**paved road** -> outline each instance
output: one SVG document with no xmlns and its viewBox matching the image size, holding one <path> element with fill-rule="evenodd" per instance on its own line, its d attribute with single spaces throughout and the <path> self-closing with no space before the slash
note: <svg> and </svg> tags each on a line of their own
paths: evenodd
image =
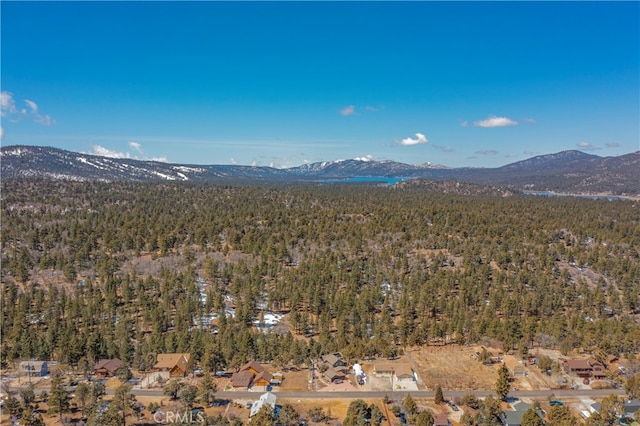
<svg viewBox="0 0 640 426">
<path fill-rule="evenodd" d="M 302 391 L 277 391 L 273 392 L 280 398 L 285 399 L 376 399 L 387 396 L 392 399 L 397 398 L 403 398 L 409 394 L 413 397 L 422 398 L 433 398 L 436 391 L 342 391 L 324 392 Z M 613 394 L 622 396 L 626 394 L 623 389 L 556 389 L 552 390 L 525 390 L 513 391 L 509 393 L 509 397 L 526 398 L 546 398 L 553 393 L 557 399 L 568 398 L 596 398 Z M 220 391 L 215 394 L 217 399 L 244 400 L 256 400 L 264 392 L 254 391 Z M 462 397 L 470 392 L 479 397 L 483 397 L 496 394 L 492 391 L 444 391 L 445 398 Z M 133 389 L 132 393 L 137 396 L 160 397 L 164 395 L 161 389 Z M 44 390 L 50 392 L 50 388 L 36 388 L 37 395 Z M 10 391 L 18 393 L 21 388 L 11 388 Z M 111 388 L 105 392 L 110 395 L 115 392 Z"/>
<path fill-rule="evenodd" d="M 287 399 L 335 399 L 384 398 L 385 395 L 391 398 L 398 397 L 403 398 L 409 394 L 413 397 L 422 398 L 434 398 L 435 391 L 420 391 L 345 391 L 323 392 L 299 391 L 274 391 L 278 398 Z M 568 398 L 586 398 L 603 397 L 611 394 L 626 395 L 622 389 L 575 390 L 569 389 L 557 389 L 555 390 L 529 390 L 513 391 L 509 393 L 509 397 L 528 398 L 546 398 L 553 393 L 557 399 Z M 216 393 L 217 399 L 252 400 L 258 399 L 262 392 L 237 391 L 221 391 Z M 138 396 L 159 396 L 163 394 L 160 390 L 150 390 L 134 389 L 133 393 Z M 445 398 L 461 397 L 471 392 L 469 391 L 444 391 Z M 475 395 L 479 397 L 496 394 L 492 391 L 473 391 Z"/>
</svg>

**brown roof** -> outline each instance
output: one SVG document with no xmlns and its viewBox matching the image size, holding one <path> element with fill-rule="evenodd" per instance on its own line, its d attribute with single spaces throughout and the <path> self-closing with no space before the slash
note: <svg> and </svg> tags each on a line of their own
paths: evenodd
<svg viewBox="0 0 640 426">
<path fill-rule="evenodd" d="M 410 365 L 406 363 L 400 363 L 395 365 L 395 376 L 398 378 L 413 378 L 413 371 Z"/>
<path fill-rule="evenodd" d="M 566 361 L 567 367 L 571 370 L 591 370 L 595 367 L 602 367 L 602 364 L 597 361 L 593 359 L 570 359 Z"/>
<path fill-rule="evenodd" d="M 346 376 L 343 372 L 332 367 L 325 371 L 324 376 L 327 378 L 332 381 L 333 380 L 337 378 L 342 378 L 342 379 L 346 378 Z"/>
<path fill-rule="evenodd" d="M 395 363 L 385 362 L 381 362 L 379 363 L 375 363 L 374 366 L 374 371 L 377 373 L 383 373 L 395 371 Z"/>
<path fill-rule="evenodd" d="M 251 360 L 242 367 L 241 367 L 240 371 L 243 371 L 251 369 L 258 373 L 265 371 L 265 368 L 255 360 Z"/>
<path fill-rule="evenodd" d="M 449 424 L 448 417 L 446 413 L 442 413 L 434 416 L 434 426 L 446 426 Z"/>
<path fill-rule="evenodd" d="M 103 359 L 98 362 L 94 367 L 94 371 L 104 370 L 111 374 L 115 374 L 120 368 L 122 364 L 118 358 L 114 358 L 112 359 Z"/>
<path fill-rule="evenodd" d="M 270 383 L 272 378 L 273 378 L 271 374 L 265 370 L 264 370 L 258 374 L 254 379 L 254 383 L 257 383 L 263 380 L 267 382 L 268 383 Z"/>
<path fill-rule="evenodd" d="M 338 366 L 340 364 L 346 365 L 346 361 L 340 356 L 336 354 L 327 354 L 322 357 L 323 361 L 328 364 L 334 367 Z"/>
<path fill-rule="evenodd" d="M 182 371 L 186 371 L 186 367 L 190 357 L 190 353 L 172 353 L 168 354 L 157 354 L 157 362 L 154 366 L 154 369 L 160 370 L 164 369 L 171 370 L 176 367 L 180 368 Z"/>
<path fill-rule="evenodd" d="M 248 370 L 237 372 L 232 374 L 231 381 L 231 385 L 234 387 L 249 387 L 254 378 L 254 374 Z"/>
</svg>

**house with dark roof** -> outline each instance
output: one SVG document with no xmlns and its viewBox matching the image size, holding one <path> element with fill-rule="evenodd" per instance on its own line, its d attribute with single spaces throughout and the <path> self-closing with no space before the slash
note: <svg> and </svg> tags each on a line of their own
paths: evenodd
<svg viewBox="0 0 640 426">
<path fill-rule="evenodd" d="M 521 426 L 523 417 L 526 412 L 530 409 L 535 408 L 530 404 L 528 404 L 521 401 L 511 406 L 515 409 L 512 411 L 503 411 L 500 416 L 503 426 Z M 540 409 L 536 409 L 536 412 L 541 419 L 544 419 L 544 413 Z"/>
<path fill-rule="evenodd" d="M 254 373 L 249 370 L 245 370 L 234 373 L 231 378 L 231 386 L 235 388 L 243 387 L 248 389 L 252 384 L 253 380 L 255 376 Z"/>
<path fill-rule="evenodd" d="M 257 375 L 262 372 L 265 371 L 265 367 L 261 365 L 261 364 L 254 360 L 252 360 L 243 365 L 240 369 L 240 371 L 250 371 L 255 375 Z"/>
<path fill-rule="evenodd" d="M 94 374 L 99 378 L 104 378 L 111 377 L 115 376 L 122 365 L 121 361 L 117 357 L 112 359 L 103 359 L 98 362 L 94 367 Z"/>
<path fill-rule="evenodd" d="M 328 354 L 323 356 L 322 358 L 323 362 L 329 366 L 330 367 L 336 368 L 341 367 L 345 367 L 347 366 L 347 362 L 343 359 L 341 354 L 339 353 L 334 353 L 332 354 Z"/>
<path fill-rule="evenodd" d="M 575 373 L 578 377 L 601 379 L 606 378 L 606 369 L 604 365 L 596 360 L 591 358 L 586 359 L 571 359 L 564 361 L 563 366 L 566 373 Z"/>
<path fill-rule="evenodd" d="M 624 417 L 634 418 L 635 419 L 634 415 L 640 408 L 640 399 L 632 399 L 630 400 L 624 400 Z M 599 403 L 595 403 L 590 406 L 594 411 L 599 412 L 601 404 Z"/>
<path fill-rule="evenodd" d="M 332 383 L 340 383 L 346 379 L 346 374 L 343 372 L 334 368 L 331 367 L 325 371 L 323 375 L 324 375 L 325 379 Z"/>
<path fill-rule="evenodd" d="M 272 376 L 268 371 L 265 370 L 256 375 L 253 381 L 253 386 L 263 386 L 265 387 L 271 385 L 273 377 Z"/>
</svg>

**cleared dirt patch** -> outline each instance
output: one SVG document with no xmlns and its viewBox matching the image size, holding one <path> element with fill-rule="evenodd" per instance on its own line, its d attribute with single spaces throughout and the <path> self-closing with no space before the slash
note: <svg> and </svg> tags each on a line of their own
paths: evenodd
<svg viewBox="0 0 640 426">
<path fill-rule="evenodd" d="M 428 389 L 434 389 L 438 384 L 445 390 L 476 390 L 493 389 L 497 378 L 498 365 L 486 366 L 477 360 L 476 353 L 480 351 L 480 347 L 468 346 L 440 346 L 436 347 L 424 347 L 405 350 L 405 357 L 417 368 L 420 379 Z"/>
</svg>

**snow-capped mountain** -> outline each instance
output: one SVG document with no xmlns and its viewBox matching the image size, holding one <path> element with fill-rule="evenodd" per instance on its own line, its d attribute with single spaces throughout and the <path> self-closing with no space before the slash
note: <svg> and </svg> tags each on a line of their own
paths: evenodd
<svg viewBox="0 0 640 426">
<path fill-rule="evenodd" d="M 613 194 L 640 195 L 640 151 L 616 157 L 601 157 L 577 151 L 567 151 L 534 157 L 497 168 L 448 168 L 428 164 L 412 165 L 391 161 L 376 161 L 366 158 L 318 162 L 285 169 L 262 167 L 230 165 L 190 165 L 107 157 L 71 152 L 55 148 L 34 146 L 7 146 L 0 149 L 0 171 L 2 179 L 46 178 L 85 181 L 91 180 L 112 181 L 121 180 L 142 182 L 175 181 L 218 183 L 232 181 L 279 181 L 283 182 L 316 181 L 357 177 L 395 177 L 458 181 L 508 187 L 525 190 L 569 192 L 607 192 Z"/>
</svg>

